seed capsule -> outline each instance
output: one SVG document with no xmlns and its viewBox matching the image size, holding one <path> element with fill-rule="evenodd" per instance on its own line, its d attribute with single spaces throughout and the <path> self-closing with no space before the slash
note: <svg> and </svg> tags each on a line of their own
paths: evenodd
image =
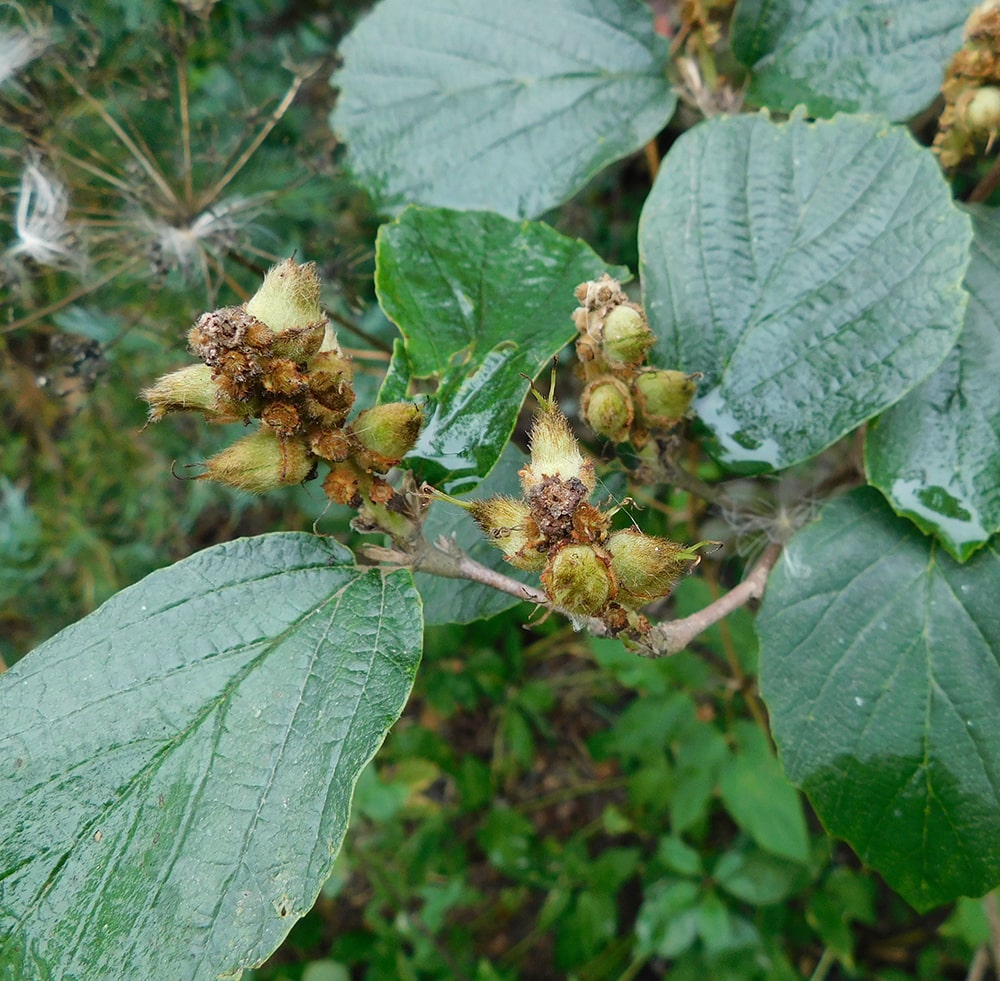
<svg viewBox="0 0 1000 981">
<path fill-rule="evenodd" d="M 373 469 L 386 469 L 399 461 L 415 444 L 423 422 L 421 409 L 412 403 L 400 402 L 382 404 L 361 412 L 351 427 L 359 444 L 374 457 L 369 461 Z"/>
<path fill-rule="evenodd" d="M 582 396 L 582 409 L 585 420 L 595 433 L 617 443 L 627 440 L 634 418 L 634 407 L 627 388 L 621 381 L 610 376 L 605 376 L 587 385 Z"/>
<path fill-rule="evenodd" d="M 527 496 L 547 478 L 556 478 L 564 482 L 580 480 L 589 494 L 597 484 L 593 462 L 584 457 L 566 419 L 554 401 L 541 400 L 540 408 L 536 414 L 530 436 L 531 459 L 529 464 L 519 471 L 523 490 Z"/>
<path fill-rule="evenodd" d="M 669 593 L 678 579 L 697 556 L 696 546 L 688 548 L 667 539 L 649 536 L 632 529 L 625 529 L 611 534 L 605 546 L 611 557 L 611 565 L 620 587 L 617 599 L 623 606 L 637 608 Z"/>
<path fill-rule="evenodd" d="M 301 439 L 280 440 L 270 429 L 261 429 L 242 438 L 205 462 L 206 470 L 202 477 L 236 489 L 258 494 L 284 486 L 300 483 L 311 475 L 315 460 Z"/>
<path fill-rule="evenodd" d="M 681 371 L 671 370 L 650 369 L 642 372 L 635 379 L 634 388 L 644 419 L 649 426 L 655 428 L 668 428 L 677 424 L 685 415 L 697 390 L 696 380 L 701 375 L 687 375 Z"/>
<path fill-rule="evenodd" d="M 610 310 L 605 319 L 602 336 L 602 346 L 604 355 L 609 364 L 615 367 L 635 367 L 642 364 L 654 342 L 654 338 L 641 308 L 633 304 L 624 303 Z"/>
<path fill-rule="evenodd" d="M 501 549 L 506 560 L 515 567 L 529 571 L 539 571 L 545 566 L 546 556 L 538 547 L 545 544 L 537 525 L 531 515 L 529 506 L 525 502 L 504 496 L 471 502 L 468 506 L 469 512 L 492 544 Z"/>
<path fill-rule="evenodd" d="M 297 264 L 291 258 L 269 269 L 259 290 L 245 305 L 246 312 L 266 324 L 277 334 L 299 327 L 304 327 L 324 320 L 319 302 L 320 290 L 320 280 L 314 263 Z"/>
<path fill-rule="evenodd" d="M 214 377 L 213 369 L 205 364 L 197 364 L 185 367 L 163 376 L 152 386 L 142 391 L 141 396 L 150 405 L 149 422 L 157 422 L 170 412 L 181 411 L 199 411 L 211 422 L 232 422 L 249 416 L 249 407 L 228 398 Z"/>
<path fill-rule="evenodd" d="M 599 616 L 607 604 L 617 594 L 617 585 L 607 558 L 593 545 L 569 544 L 557 549 L 550 555 L 541 579 L 545 591 L 554 604 L 572 613 L 589 616 Z"/>
</svg>

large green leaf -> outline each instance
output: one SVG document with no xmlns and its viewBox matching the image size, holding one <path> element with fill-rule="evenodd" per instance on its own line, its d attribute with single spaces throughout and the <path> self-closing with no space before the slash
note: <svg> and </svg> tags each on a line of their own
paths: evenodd
<svg viewBox="0 0 1000 981">
<path fill-rule="evenodd" d="M 639 0 L 504 0 L 436 0 L 431 4 L 400 0 L 383 0 L 340 46 L 345 65 L 332 79 L 341 92 L 330 123 L 348 146 L 348 165 L 382 210 L 395 211 L 408 203 L 495 211 L 513 217 L 533 217 L 569 198 L 606 165 L 637 150 L 656 135 L 672 115 L 677 101 L 666 79 L 667 44 L 653 33 L 651 11 Z"/>
<path fill-rule="evenodd" d="M 955 347 L 935 374 L 884 414 L 868 429 L 864 457 L 870 481 L 885 493 L 895 510 L 914 520 L 921 529 L 937 535 L 954 556 L 963 561 L 1000 529 L 1000 212 L 982 206 L 973 210 L 974 234 L 971 263 L 964 283 L 970 295 L 963 331 Z"/>
<path fill-rule="evenodd" d="M 394 393 L 400 390 L 400 377 L 435 380 L 437 387 L 426 408 L 424 430 L 408 460 L 427 480 L 453 492 L 473 487 L 494 466 L 512 432 L 529 383 L 523 376 L 534 377 L 577 332 L 571 318 L 575 286 L 606 271 L 620 279 L 628 279 L 627 269 L 608 266 L 583 242 L 565 237 L 544 224 L 514 221 L 491 213 L 409 208 L 395 221 L 380 228 L 376 248 L 376 288 L 380 305 L 403 334 L 404 348 L 395 352 L 391 373 Z"/>
<path fill-rule="evenodd" d="M 797 118 L 778 125 L 761 115 L 712 119 L 681 136 L 668 155 L 643 210 L 640 225 L 641 272 L 647 307 L 658 341 L 653 355 L 665 366 L 705 373 L 695 408 L 715 440 L 714 452 L 727 464 L 785 467 L 815 454 L 860 423 L 882 411 L 927 377 L 947 355 L 960 331 L 967 299 L 961 283 L 969 259 L 970 221 L 955 206 L 932 153 L 917 145 L 906 130 L 863 118 L 844 116 L 811 124 Z"/>
<path fill-rule="evenodd" d="M 909 522 L 895 516 L 874 488 L 862 488 L 826 505 L 817 521 L 796 535 L 770 578 L 759 618 L 761 691 L 769 709 L 774 735 L 789 778 L 805 790 L 828 831 L 845 840 L 910 903 L 922 910 L 964 895 L 980 895 L 1000 883 L 1000 735 L 995 722 L 1000 689 L 1000 553 L 993 543 L 961 566 Z"/>
<path fill-rule="evenodd" d="M 358 569 L 344 547 L 305 534 L 279 534 L 216 546 L 146 578 L 31 653 L 0 679 L 0 715 L 4 730 L 0 777 L 0 978 L 22 981 L 72 977 L 96 981 L 163 978 L 200 980 L 259 963 L 275 949 L 295 921 L 312 906 L 343 839 L 355 782 L 405 705 L 421 652 L 420 602 L 408 573 Z"/>
<path fill-rule="evenodd" d="M 899 122 L 908 119 L 930 104 L 940 88 L 946 63 L 961 44 L 963 22 L 976 4 L 949 0 L 814 0 L 741 0 L 733 17 L 732 42 L 735 55 L 753 69 L 746 97 L 754 104 L 786 112 L 803 103 L 812 116 L 828 116 L 838 111 L 879 113 Z"/>
</svg>

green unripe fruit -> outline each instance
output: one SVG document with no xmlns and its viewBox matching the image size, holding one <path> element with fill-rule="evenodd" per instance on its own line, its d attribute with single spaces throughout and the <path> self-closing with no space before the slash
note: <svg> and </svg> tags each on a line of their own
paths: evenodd
<svg viewBox="0 0 1000 981">
<path fill-rule="evenodd" d="M 633 384 L 639 405 L 646 423 L 653 428 L 668 428 L 675 425 L 684 417 L 690 406 L 697 389 L 696 379 L 698 375 L 687 375 L 681 371 L 671 370 L 650 369 L 639 373 Z"/>
<path fill-rule="evenodd" d="M 531 459 L 529 464 L 519 471 L 522 487 L 526 495 L 548 478 L 556 478 L 566 483 L 577 478 L 589 493 L 597 485 L 593 462 L 584 457 L 565 417 L 554 402 L 543 401 L 535 417 L 530 436 Z"/>
<path fill-rule="evenodd" d="M 571 613 L 588 616 L 599 616 L 608 603 L 617 594 L 617 585 L 607 559 L 595 546 L 578 544 L 567 544 L 551 553 L 541 578 L 545 591 L 554 604 Z"/>
<path fill-rule="evenodd" d="M 530 571 L 539 571 L 545 566 L 546 555 L 536 547 L 544 542 L 537 526 L 532 517 L 529 506 L 523 501 L 503 496 L 472 502 L 468 509 L 472 516 L 492 544 L 501 549 L 507 561 L 518 568 Z"/>
<path fill-rule="evenodd" d="M 373 455 L 375 468 L 394 465 L 413 447 L 419 435 L 423 420 L 420 408 L 412 403 L 400 402 L 379 405 L 361 412 L 351 427 L 359 444 Z"/>
<path fill-rule="evenodd" d="M 602 336 L 602 348 L 605 359 L 614 367 L 637 366 L 642 364 L 654 342 L 654 338 L 641 309 L 634 305 L 625 303 L 613 308 L 605 318 Z"/>
<path fill-rule="evenodd" d="M 623 606 L 637 608 L 669 593 L 692 559 L 696 558 L 694 551 L 669 540 L 646 535 L 631 528 L 612 533 L 604 546 L 611 555 L 611 567 L 618 581 L 620 588 L 617 599 Z"/>
<path fill-rule="evenodd" d="M 162 376 L 153 386 L 142 391 L 141 396 L 150 406 L 149 422 L 157 422 L 170 412 L 181 411 L 197 411 L 203 413 L 210 422 L 229 422 L 248 417 L 251 409 L 244 403 L 239 403 L 226 396 L 215 379 L 213 369 L 206 364 L 195 364 Z"/>
<path fill-rule="evenodd" d="M 320 292 L 320 280 L 314 263 L 298 264 L 291 258 L 269 270 L 260 289 L 245 305 L 246 312 L 264 323 L 278 334 L 299 327 L 304 327 L 324 320 L 319 302 Z"/>
<path fill-rule="evenodd" d="M 315 460 L 302 439 L 282 440 L 269 429 L 261 429 L 246 436 L 206 461 L 206 471 L 202 477 L 236 489 L 258 494 L 283 486 L 299 484 L 311 475 Z"/>
<path fill-rule="evenodd" d="M 327 323 L 325 318 L 305 325 L 293 327 L 275 335 L 271 345 L 271 353 L 277 357 L 287 358 L 297 363 L 306 362 L 319 351 L 326 335 Z"/>
<path fill-rule="evenodd" d="M 591 383 L 585 388 L 582 397 L 582 408 L 584 417 L 587 423 L 595 433 L 617 443 L 627 440 L 634 418 L 634 409 L 632 400 L 627 388 L 620 380 L 607 376 Z"/>
</svg>

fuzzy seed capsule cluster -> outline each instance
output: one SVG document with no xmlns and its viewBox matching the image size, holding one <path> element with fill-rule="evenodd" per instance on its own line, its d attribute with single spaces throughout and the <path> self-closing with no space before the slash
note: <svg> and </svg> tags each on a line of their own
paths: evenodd
<svg viewBox="0 0 1000 981">
<path fill-rule="evenodd" d="M 422 422 L 419 408 L 409 403 L 392 403 L 363 411 L 350 425 L 346 420 L 355 400 L 352 365 L 320 307 L 320 282 L 314 263 L 298 264 L 290 259 L 269 270 L 259 291 L 243 305 L 221 308 L 202 315 L 188 333 L 189 346 L 201 362 L 167 374 L 141 394 L 150 406 L 149 419 L 154 423 L 173 411 L 197 411 L 212 423 L 260 421 L 256 429 L 206 461 L 200 477 L 257 494 L 314 477 L 320 461 L 331 467 L 323 487 L 331 501 L 360 507 L 367 502 L 382 504 L 391 502 L 395 492 L 381 476 L 414 445 Z"/>
<path fill-rule="evenodd" d="M 699 545 L 688 547 L 629 529 L 613 531 L 610 524 L 613 511 L 605 512 L 588 502 L 597 482 L 592 461 L 584 457 L 564 415 L 552 400 L 541 399 L 531 432 L 530 461 L 520 472 L 523 497 L 517 498 L 501 496 L 465 505 L 490 541 L 503 552 L 505 559 L 517 568 L 541 572 L 541 583 L 552 603 L 571 614 L 601 618 L 612 633 L 645 634 L 650 623 L 638 610 L 669 592 L 678 578 L 697 560 Z"/>
<path fill-rule="evenodd" d="M 580 334 L 576 346 L 581 371 L 586 383 L 582 397 L 582 414 L 594 433 L 616 443 L 628 441 L 639 448 L 647 442 L 651 432 L 669 429 L 677 425 L 686 414 L 696 391 L 696 376 L 677 371 L 657 369 L 645 365 L 647 355 L 654 342 L 643 308 L 629 301 L 619 282 L 604 274 L 600 280 L 586 282 L 577 287 L 575 295 L 581 306 L 572 315 Z"/>
<path fill-rule="evenodd" d="M 1000 0 L 988 0 L 975 8 L 966 22 L 962 47 L 955 55 L 947 69 L 941 91 L 945 101 L 933 147 L 944 167 L 950 169 L 976 155 L 978 149 L 991 147 L 1000 131 Z"/>
</svg>

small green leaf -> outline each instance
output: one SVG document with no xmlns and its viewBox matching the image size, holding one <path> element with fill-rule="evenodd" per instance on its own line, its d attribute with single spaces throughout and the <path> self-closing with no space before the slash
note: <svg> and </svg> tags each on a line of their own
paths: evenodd
<svg viewBox="0 0 1000 981">
<path fill-rule="evenodd" d="M 936 535 L 952 555 L 963 562 L 1000 529 L 1000 314 L 1000 211 L 980 206 L 971 210 L 974 232 L 971 262 L 964 283 L 971 296 L 961 336 L 942 366 L 925 382 L 880 417 L 866 432 L 865 461 L 870 482 L 883 491 L 896 512 L 910 518 L 924 531 Z"/>
<path fill-rule="evenodd" d="M 533 378 L 577 332 L 570 315 L 575 307 L 574 287 L 607 271 L 619 279 L 628 279 L 627 269 L 607 266 L 585 243 L 565 237 L 542 223 L 517 222 L 489 213 L 408 208 L 397 220 L 380 228 L 376 248 L 376 288 L 380 305 L 404 336 L 407 378 L 435 380 L 438 388 L 425 407 L 425 425 L 417 445 L 406 459 L 426 480 L 453 493 L 471 489 L 493 468 L 512 432 L 529 384 L 522 375 Z"/>
<path fill-rule="evenodd" d="M 723 890 L 740 900 L 759 906 L 773 905 L 782 902 L 806 884 L 807 875 L 801 863 L 780 858 L 750 846 L 742 850 L 725 852 L 721 857 L 712 872 L 712 877 Z"/>
<path fill-rule="evenodd" d="M 934 156 L 903 130 L 868 119 L 844 116 L 811 124 L 797 118 L 778 124 L 763 115 L 712 119 L 684 134 L 667 155 L 639 222 L 642 280 L 651 325 L 660 337 L 653 354 L 662 366 L 705 373 L 694 409 L 711 432 L 719 459 L 731 465 L 781 468 L 810 457 L 906 394 L 943 362 L 961 330 L 967 297 L 961 283 L 969 260 L 970 222 L 955 206 Z"/>
<path fill-rule="evenodd" d="M 636 151 L 656 135 L 672 115 L 677 101 L 666 77 L 667 43 L 653 32 L 651 10 L 638 0 L 505 0 L 439 0 L 431 6 L 401 0 L 382 0 L 340 46 L 344 65 L 331 82 L 341 89 L 330 124 L 348 145 L 347 164 L 383 211 L 396 212 L 408 203 L 494 211 L 512 217 L 534 217 L 568 199 L 607 165 Z"/>
<path fill-rule="evenodd" d="M 890 510 L 875 489 L 863 488 L 828 503 L 817 521 L 796 534 L 771 576 L 759 618 L 761 691 L 769 708 L 773 731 L 789 778 L 805 790 L 830 834 L 843 838 L 911 904 L 922 911 L 961 895 L 980 895 L 1000 883 L 1000 746 L 995 720 L 1000 691 L 1000 555 L 991 543 L 962 566 Z"/>
<path fill-rule="evenodd" d="M 353 787 L 407 700 L 421 652 L 420 605 L 408 573 L 357 569 L 346 548 L 305 534 L 275 534 L 210 548 L 142 580 L 32 652 L 0 679 L 0 713 L 6 729 L 0 763 L 0 808 L 8 831 L 0 842 L 0 965 L 4 978 L 85 978 L 91 981 L 149 978 L 203 979 L 263 962 L 316 899 L 346 832 Z"/>
<path fill-rule="evenodd" d="M 696 883 L 684 880 L 666 879 L 653 884 L 645 896 L 636 918 L 635 929 L 637 954 L 648 956 L 674 957 L 691 947 L 697 938 L 699 919 L 697 908 L 699 888 Z"/>
<path fill-rule="evenodd" d="M 803 103 L 811 116 L 828 116 L 838 111 L 879 113 L 895 121 L 905 121 L 929 105 L 938 92 L 948 60 L 962 43 L 962 25 L 975 4 L 943 0 L 912 0 L 904 4 L 888 0 L 740 0 L 732 22 L 733 54 L 753 70 L 746 97 L 752 104 L 788 112 Z"/>
<path fill-rule="evenodd" d="M 762 849 L 774 855 L 805 864 L 810 858 L 808 834 L 799 795 L 787 780 L 763 733 L 750 722 L 738 722 L 734 729 L 740 747 L 721 771 L 718 790 L 730 815 Z"/>
</svg>

